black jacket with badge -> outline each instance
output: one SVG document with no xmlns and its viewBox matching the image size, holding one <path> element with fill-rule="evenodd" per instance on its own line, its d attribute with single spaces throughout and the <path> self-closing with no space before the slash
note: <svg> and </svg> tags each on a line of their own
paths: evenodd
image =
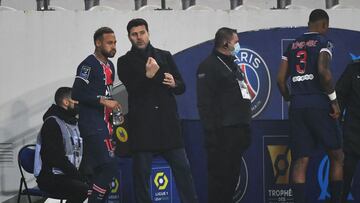
<svg viewBox="0 0 360 203">
<path fill-rule="evenodd" d="M 215 133 L 222 127 L 238 125 L 250 125 L 251 115 L 250 100 L 243 99 L 238 82 L 234 73 L 235 69 L 237 68 L 233 57 L 224 55 L 215 50 L 214 50 L 211 55 L 206 58 L 199 66 L 197 73 L 197 103 L 200 119 L 204 127 L 206 136 L 205 141 L 207 146 L 213 142 L 216 142 Z"/>
<path fill-rule="evenodd" d="M 149 44 L 146 50 L 142 51 L 133 47 L 129 52 L 119 58 L 117 64 L 117 69 L 119 78 L 126 87 L 128 94 L 129 111 L 128 115 L 129 121 L 129 139 L 132 151 L 152 151 L 154 152 L 184 147 L 178 114 L 175 96 L 184 93 L 185 89 L 185 85 L 170 52 L 154 48 Z M 150 79 L 145 76 L 146 71 L 145 67 L 147 60 L 150 56 L 154 58 L 160 67 L 154 77 Z M 167 85 L 162 84 L 166 72 L 172 74 L 176 83 L 176 87 L 172 88 Z"/>
<path fill-rule="evenodd" d="M 41 129 L 40 134 L 42 143 L 40 153 L 42 161 L 42 168 L 40 173 L 38 177 L 38 181 L 49 181 L 51 178 L 51 176 L 57 176 L 52 173 L 52 167 L 59 168 L 68 177 L 76 179 L 81 180 L 80 174 L 74 165 L 71 163 L 66 155 L 63 138 L 62 132 L 59 125 L 55 119 L 56 118 L 48 118 L 52 116 L 55 116 L 69 124 L 74 125 L 77 123 L 77 118 L 65 109 L 54 104 L 46 112 L 43 117 L 44 123 Z"/>
<path fill-rule="evenodd" d="M 356 61 L 349 64 L 337 82 L 336 87 L 337 98 L 341 108 L 342 112 L 345 110 L 344 125 L 343 124 L 344 140 L 344 151 L 350 151 L 355 153 L 360 156 L 360 61 Z"/>
</svg>

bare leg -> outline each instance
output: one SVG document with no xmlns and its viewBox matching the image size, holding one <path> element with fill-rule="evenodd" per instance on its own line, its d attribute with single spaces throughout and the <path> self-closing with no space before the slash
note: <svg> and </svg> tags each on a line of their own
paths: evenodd
<svg viewBox="0 0 360 203">
<path fill-rule="evenodd" d="M 305 203 L 305 191 L 306 173 L 309 160 L 309 157 L 304 157 L 297 159 L 294 163 L 292 169 L 292 174 L 291 178 L 293 183 L 293 187 L 295 199 L 295 203 Z"/>
<path fill-rule="evenodd" d="M 341 148 L 336 150 L 330 150 L 329 149 L 328 154 L 330 161 L 330 174 L 329 172 L 330 178 L 329 176 L 330 182 L 329 187 L 331 195 L 331 202 L 334 203 L 340 203 L 342 194 L 343 174 L 343 170 L 344 154 Z"/>
</svg>

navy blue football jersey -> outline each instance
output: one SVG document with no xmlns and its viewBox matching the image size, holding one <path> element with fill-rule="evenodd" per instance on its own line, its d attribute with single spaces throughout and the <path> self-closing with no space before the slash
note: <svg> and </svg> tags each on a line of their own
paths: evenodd
<svg viewBox="0 0 360 203">
<path fill-rule="evenodd" d="M 112 134 L 112 130 L 110 122 L 110 115 L 111 109 L 109 109 L 100 104 L 100 97 L 102 96 L 111 97 L 111 89 L 113 84 L 115 72 L 114 65 L 110 60 L 107 65 L 99 61 L 94 55 L 90 55 L 85 60 L 81 62 L 77 69 L 76 76 L 73 86 L 72 93 L 72 97 L 79 102 L 79 126 L 82 137 L 86 134 L 92 134 L 101 133 L 105 136 L 106 135 Z"/>
<path fill-rule="evenodd" d="M 318 59 L 320 52 L 326 51 L 332 58 L 333 46 L 331 41 L 321 34 L 313 32 L 305 33 L 293 41 L 288 47 L 281 59 L 288 61 L 290 72 L 290 83 L 291 101 L 292 107 L 319 107 L 321 108 L 329 106 L 329 100 L 322 87 L 321 86 L 318 71 Z"/>
</svg>

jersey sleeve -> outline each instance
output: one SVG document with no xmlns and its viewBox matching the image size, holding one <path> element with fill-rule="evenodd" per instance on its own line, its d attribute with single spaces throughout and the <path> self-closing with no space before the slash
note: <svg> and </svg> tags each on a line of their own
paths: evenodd
<svg viewBox="0 0 360 203">
<path fill-rule="evenodd" d="M 82 103 L 93 106 L 100 106 L 99 98 L 97 92 L 93 87 L 92 89 L 92 83 L 94 82 L 94 78 L 95 70 L 90 66 L 86 64 L 80 64 L 77 69 L 77 72 L 75 80 L 73 85 L 72 94 L 73 99 L 74 99 Z"/>
<path fill-rule="evenodd" d="M 321 42 L 320 47 L 320 53 L 325 51 L 325 52 L 329 53 L 329 54 L 332 59 L 334 45 L 333 44 L 330 40 L 323 40 L 325 41 Z"/>
</svg>

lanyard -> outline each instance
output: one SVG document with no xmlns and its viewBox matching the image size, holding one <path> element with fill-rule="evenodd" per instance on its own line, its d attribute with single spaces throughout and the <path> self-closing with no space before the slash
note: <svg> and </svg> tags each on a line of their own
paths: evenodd
<svg viewBox="0 0 360 203">
<path fill-rule="evenodd" d="M 218 56 L 217 57 L 226 67 L 230 72 L 233 72 L 227 64 Z"/>
<path fill-rule="evenodd" d="M 235 75 L 237 81 L 240 88 L 241 94 L 243 99 L 251 100 L 251 95 L 250 95 L 248 87 L 246 83 L 244 74 L 239 66 L 238 68 L 237 66 L 237 70 L 236 72 L 232 71 L 228 65 L 218 56 L 216 57 L 225 65 L 227 69 Z M 237 74 L 241 74 L 241 78 L 239 75 Z"/>
<path fill-rule="evenodd" d="M 217 57 L 226 67 L 229 71 L 235 74 L 237 73 L 234 73 L 230 67 L 218 56 Z M 240 73 L 243 78 L 244 78 L 244 74 L 242 70 L 238 67 L 237 68 L 237 69 Z"/>
</svg>

